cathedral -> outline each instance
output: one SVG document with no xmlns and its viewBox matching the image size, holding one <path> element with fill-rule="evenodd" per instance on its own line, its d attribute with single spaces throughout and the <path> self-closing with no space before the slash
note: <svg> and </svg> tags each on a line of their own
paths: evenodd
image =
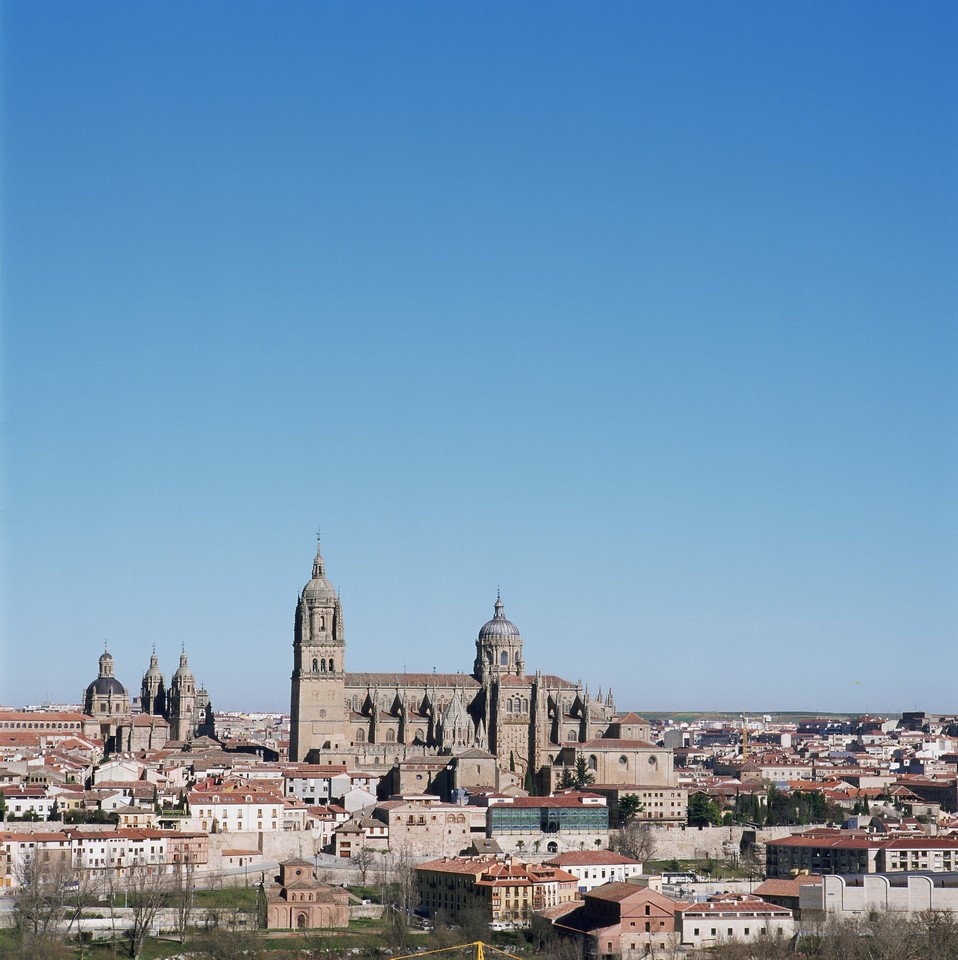
<svg viewBox="0 0 958 960">
<path fill-rule="evenodd" d="M 602 758 L 618 745 L 617 761 L 627 782 L 643 782 L 671 779 L 671 753 L 648 743 L 649 724 L 631 713 L 625 727 L 616 713 L 612 692 L 594 697 L 579 684 L 538 671 L 527 673 L 520 630 L 505 616 L 501 595 L 496 597 L 492 618 L 479 629 L 470 674 L 347 672 L 342 602 L 327 578 L 318 541 L 311 577 L 299 596 L 295 614 L 291 692 L 290 760 L 318 762 L 396 762 L 417 757 L 452 756 L 478 750 L 494 756 L 498 769 L 512 771 L 527 782 L 550 786 L 556 781 L 556 765 L 567 768 L 580 751 L 587 753 L 590 769 L 599 770 Z"/>
<path fill-rule="evenodd" d="M 197 687 L 184 650 L 181 654 L 179 666 L 173 675 L 170 686 L 166 688 L 154 648 L 149 667 L 141 680 L 140 714 L 134 715 L 128 691 L 114 675 L 114 659 L 106 648 L 99 658 L 99 676 L 86 687 L 83 700 L 83 712 L 98 721 L 107 752 L 126 751 L 163 747 L 167 741 L 187 742 L 197 736 L 213 736 L 214 720 L 207 690 Z"/>
</svg>

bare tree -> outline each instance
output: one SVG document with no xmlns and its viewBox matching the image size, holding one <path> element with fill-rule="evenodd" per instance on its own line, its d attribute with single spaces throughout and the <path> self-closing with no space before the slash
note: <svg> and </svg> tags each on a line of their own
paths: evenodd
<svg viewBox="0 0 958 960">
<path fill-rule="evenodd" d="M 75 928 L 79 933 L 79 922 L 84 911 L 94 904 L 99 898 L 104 888 L 104 878 L 100 870 L 79 866 L 73 870 L 73 879 L 65 913 L 65 935 L 69 937 Z"/>
<path fill-rule="evenodd" d="M 136 863 L 128 866 L 124 884 L 131 913 L 131 926 L 128 932 L 130 940 L 130 955 L 133 960 L 139 960 L 145 941 L 153 928 L 159 911 L 170 899 L 170 886 L 167 877 L 161 872 L 162 868 L 154 870 L 142 863 Z"/>
<path fill-rule="evenodd" d="M 64 913 L 68 898 L 73 891 L 75 876 L 69 851 L 38 850 L 15 867 L 16 894 L 14 901 L 14 923 L 23 945 L 32 949 L 32 945 L 49 945 L 63 941 L 65 937 Z"/>
<path fill-rule="evenodd" d="M 194 907 L 194 898 L 193 879 L 194 867 L 193 863 L 188 861 L 175 863 L 171 889 L 172 901 L 176 914 L 176 925 L 180 943 L 186 943 L 186 933 L 191 921 Z"/>
<path fill-rule="evenodd" d="M 375 859 L 374 852 L 368 848 L 363 847 L 349 859 L 354 864 L 360 872 L 361 878 L 361 885 L 365 888 L 368 872 Z"/>
<path fill-rule="evenodd" d="M 642 862 L 652 859 L 655 853 L 657 845 L 657 839 L 651 826 L 645 822 L 633 820 L 622 827 L 618 832 L 615 842 L 615 846 L 619 852 L 636 860 Z"/>
<path fill-rule="evenodd" d="M 410 939 L 414 912 L 419 903 L 418 877 L 408 850 L 402 848 L 393 859 L 391 882 L 388 886 L 389 898 L 385 905 L 383 934 L 386 942 L 395 952 L 407 948 Z"/>
<path fill-rule="evenodd" d="M 264 955 L 259 946 L 257 935 L 252 931 L 214 926 L 207 930 L 198 940 L 190 955 L 205 960 L 234 960 L 240 956 L 245 960 L 257 960 Z"/>
</svg>

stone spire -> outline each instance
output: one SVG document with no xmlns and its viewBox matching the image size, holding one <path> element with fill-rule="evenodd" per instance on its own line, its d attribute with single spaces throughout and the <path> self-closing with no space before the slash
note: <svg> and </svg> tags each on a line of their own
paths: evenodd
<svg viewBox="0 0 958 960">
<path fill-rule="evenodd" d="M 317 532 L 317 539 L 316 554 L 313 563 L 312 579 L 325 578 L 325 571 L 324 561 L 321 553 L 321 546 L 319 534 Z"/>
</svg>

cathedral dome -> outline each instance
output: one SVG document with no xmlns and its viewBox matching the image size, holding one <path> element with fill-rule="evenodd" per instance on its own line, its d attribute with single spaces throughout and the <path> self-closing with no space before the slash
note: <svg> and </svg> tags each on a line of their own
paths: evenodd
<svg viewBox="0 0 958 960">
<path fill-rule="evenodd" d="M 336 596 L 334 588 L 326 578 L 324 562 L 320 552 L 319 544 L 317 541 L 317 550 L 313 566 L 312 577 L 303 590 L 302 595 L 303 600 L 327 604 L 335 603 Z"/>
<path fill-rule="evenodd" d="M 504 616 L 501 596 L 497 595 L 493 619 L 485 623 L 480 630 L 478 636 L 478 640 L 501 639 L 520 639 L 518 628 Z"/>
<path fill-rule="evenodd" d="M 115 677 L 109 676 L 100 676 L 89 685 L 87 689 L 87 696 L 92 695 L 105 696 L 112 695 L 127 696 L 126 688 Z"/>
</svg>

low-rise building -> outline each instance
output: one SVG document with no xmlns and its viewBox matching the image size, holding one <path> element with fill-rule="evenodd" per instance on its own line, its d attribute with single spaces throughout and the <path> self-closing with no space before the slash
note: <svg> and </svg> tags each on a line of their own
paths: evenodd
<svg viewBox="0 0 958 960">
<path fill-rule="evenodd" d="M 55 798 L 45 787 L 35 786 L 6 786 L 0 788 L 4 798 L 6 821 L 25 819 L 49 820 L 54 807 Z"/>
<path fill-rule="evenodd" d="M 572 851 L 561 854 L 546 861 L 546 865 L 558 867 L 577 877 L 578 881 L 578 892 L 584 893 L 611 882 L 626 882 L 630 877 L 639 876 L 642 872 L 642 863 L 609 850 L 588 850 L 586 851 Z"/>
<path fill-rule="evenodd" d="M 455 856 L 463 853 L 476 838 L 485 838 L 487 828 L 487 810 L 480 807 L 438 803 L 436 798 L 411 797 L 392 799 L 375 806 L 372 817 L 388 825 L 389 846 L 392 851 L 404 850 L 413 855 L 426 856 Z"/>
<path fill-rule="evenodd" d="M 336 827 L 333 832 L 333 853 L 340 858 L 349 859 L 363 850 L 384 851 L 389 849 L 390 835 L 388 825 L 379 820 L 363 816 L 356 816 Z"/>
<path fill-rule="evenodd" d="M 593 793 L 570 792 L 548 797 L 513 797 L 500 794 L 472 799 L 488 805 L 487 836 L 497 841 L 504 850 L 517 852 L 532 851 L 553 854 L 570 851 L 607 847 L 609 839 L 609 812 L 605 798 Z"/>
<path fill-rule="evenodd" d="M 283 813 L 285 806 L 283 798 L 271 793 L 244 792 L 239 790 L 207 792 L 194 791 L 189 794 L 189 802 L 193 820 L 199 823 L 200 829 L 211 833 L 226 832 L 264 832 L 281 831 L 283 827 Z"/>
<path fill-rule="evenodd" d="M 688 815 L 688 788 L 680 785 L 604 784 L 589 784 L 589 792 L 605 796 L 612 810 L 616 825 L 618 822 L 618 805 L 622 797 L 632 795 L 638 797 L 641 805 L 634 819 L 659 824 L 686 824 Z"/>
<path fill-rule="evenodd" d="M 585 957 L 641 957 L 657 951 L 670 950 L 675 944 L 675 912 L 680 903 L 656 891 L 629 883 L 611 882 L 587 892 L 581 902 L 558 907 L 546 913 L 560 933 L 578 938 L 583 942 Z"/>
<path fill-rule="evenodd" d="M 794 933 L 794 920 L 791 910 L 765 902 L 752 896 L 726 896 L 704 902 L 679 906 L 676 910 L 676 930 L 680 944 L 697 948 L 714 946 L 724 940 L 754 941 L 764 938 L 788 938 Z"/>
<path fill-rule="evenodd" d="M 576 899 L 577 878 L 561 869 L 545 865 L 537 866 L 525 864 L 512 857 L 453 857 L 430 861 L 416 867 L 421 905 L 431 916 L 444 915 L 454 922 L 466 911 L 479 910 L 494 928 L 528 927 L 533 913 Z"/>
<path fill-rule="evenodd" d="M 268 929 L 293 929 L 342 928 L 348 926 L 349 919 L 348 894 L 344 889 L 321 883 L 316 880 L 312 863 L 304 859 L 292 858 L 280 864 L 280 873 L 275 883 L 261 887 L 259 897 L 259 909 L 260 925 Z"/>
<path fill-rule="evenodd" d="M 768 842 L 766 846 L 766 873 L 769 878 L 787 877 L 798 873 L 847 875 L 852 874 L 917 871 L 946 872 L 958 870 L 958 838 L 930 836 L 892 836 L 854 831 L 828 830 L 822 829 Z"/>
<path fill-rule="evenodd" d="M 835 918 L 840 920 L 862 918 L 875 911 L 911 914 L 929 911 L 946 911 L 958 913 L 958 873 L 942 874 L 914 874 L 898 873 L 854 876 L 822 876 L 818 884 L 803 884 L 800 889 L 801 916 L 813 919 Z"/>
</svg>

